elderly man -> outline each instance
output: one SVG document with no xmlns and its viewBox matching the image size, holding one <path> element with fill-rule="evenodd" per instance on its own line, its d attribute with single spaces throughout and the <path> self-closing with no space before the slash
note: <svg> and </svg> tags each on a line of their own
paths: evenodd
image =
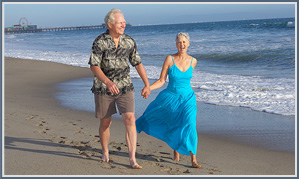
<svg viewBox="0 0 299 179">
<path fill-rule="evenodd" d="M 135 68 L 142 79 L 145 85 L 140 94 L 146 99 L 150 93 L 149 82 L 144 67 L 141 62 L 134 39 L 124 33 L 126 22 L 124 17 L 121 11 L 117 9 L 113 9 L 105 16 L 105 23 L 109 29 L 104 33 L 98 36 L 93 43 L 89 64 L 94 75 L 94 83 L 92 89 L 95 98 L 96 114 L 96 118 L 100 118 L 100 124 L 99 131 L 102 148 L 102 161 L 109 162 L 109 151 L 108 146 L 110 135 L 111 116 L 116 113 L 116 104 L 126 127 L 126 141 L 128 146 L 130 166 L 135 169 L 141 169 L 142 167 L 137 163 L 135 155 L 136 152 L 137 136 L 135 120 L 134 88 L 129 74 L 130 70 L 129 63 Z"/>
</svg>

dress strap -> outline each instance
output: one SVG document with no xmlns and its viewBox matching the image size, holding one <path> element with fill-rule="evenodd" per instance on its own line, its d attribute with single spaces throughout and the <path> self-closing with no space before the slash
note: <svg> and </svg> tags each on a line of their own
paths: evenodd
<svg viewBox="0 0 299 179">
<path fill-rule="evenodd" d="M 171 55 L 174 65 L 175 64 L 173 56 Z"/>
<path fill-rule="evenodd" d="M 192 56 L 190 67 L 191 65 L 192 67 L 193 58 Z"/>
</svg>

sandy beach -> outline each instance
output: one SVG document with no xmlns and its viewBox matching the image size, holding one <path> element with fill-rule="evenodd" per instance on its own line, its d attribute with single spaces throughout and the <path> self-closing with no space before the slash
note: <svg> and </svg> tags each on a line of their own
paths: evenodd
<svg viewBox="0 0 299 179">
<path fill-rule="evenodd" d="M 190 167 L 190 157 L 181 155 L 181 161 L 175 163 L 172 159 L 172 149 L 165 143 L 143 133 L 138 134 L 137 155 L 137 162 L 142 165 L 144 169 L 138 170 L 130 169 L 125 138 L 125 129 L 122 121 L 114 118 L 111 126 L 110 151 L 111 162 L 107 163 L 100 162 L 101 150 L 98 134 L 99 120 L 94 117 L 94 113 L 74 110 L 60 106 L 54 95 L 57 90 L 54 86 L 59 83 L 79 78 L 92 77 L 91 71 L 87 68 L 76 67 L 57 63 L 10 58 L 5 58 L 4 65 L 5 73 L 4 80 L 4 117 L 3 121 L 4 135 L 4 169 L 3 174 L 7 176 L 18 175 L 81 175 L 100 176 L 113 175 L 117 176 L 138 175 L 197 175 L 201 176 L 208 175 L 264 175 L 284 175 L 292 176 L 297 175 L 295 167 L 297 167 L 294 152 L 278 151 L 251 146 L 200 133 L 198 135 L 199 140 L 197 158 L 198 162 L 202 165 L 202 169 L 195 169 Z"/>
</svg>

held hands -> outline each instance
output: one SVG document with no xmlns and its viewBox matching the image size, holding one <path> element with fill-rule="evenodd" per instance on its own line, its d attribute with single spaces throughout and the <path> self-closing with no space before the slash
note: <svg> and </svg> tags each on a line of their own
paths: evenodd
<svg viewBox="0 0 299 179">
<path fill-rule="evenodd" d="M 118 88 L 114 83 L 110 81 L 110 83 L 109 81 L 106 85 L 109 90 L 112 94 L 117 94 L 119 93 L 119 89 Z M 150 87 L 144 87 L 141 91 L 141 96 L 142 94 L 143 98 L 147 99 L 150 94 L 151 90 L 150 91 Z"/>
<path fill-rule="evenodd" d="M 144 99 L 147 99 L 150 94 L 151 90 L 150 91 L 150 87 L 144 87 L 141 91 L 141 97 L 142 95 Z"/>
</svg>

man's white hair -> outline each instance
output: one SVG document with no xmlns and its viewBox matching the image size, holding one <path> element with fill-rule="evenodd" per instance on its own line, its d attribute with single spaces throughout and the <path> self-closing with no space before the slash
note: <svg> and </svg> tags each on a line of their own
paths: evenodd
<svg viewBox="0 0 299 179">
<path fill-rule="evenodd" d="M 114 14 L 121 13 L 119 14 L 123 14 L 121 11 L 121 10 L 114 8 L 115 9 L 111 9 L 105 17 L 104 21 L 105 21 L 106 26 L 108 27 L 108 22 L 113 23 L 114 23 L 115 18 L 114 20 Z"/>
</svg>

